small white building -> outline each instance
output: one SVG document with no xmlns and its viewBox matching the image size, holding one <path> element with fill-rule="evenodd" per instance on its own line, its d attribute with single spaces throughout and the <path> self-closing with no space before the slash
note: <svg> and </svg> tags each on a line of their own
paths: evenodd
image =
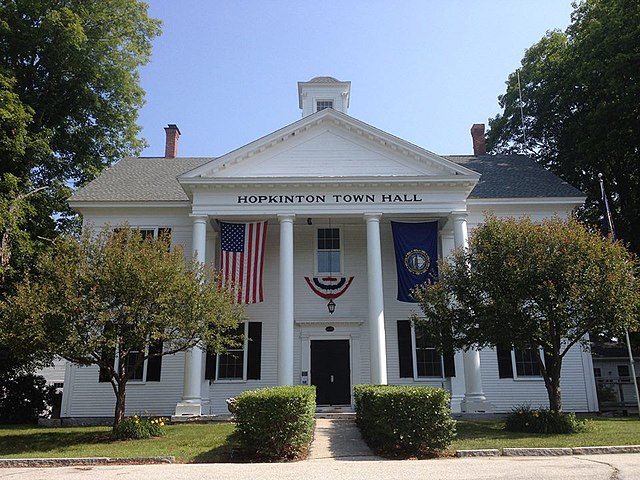
<svg viewBox="0 0 640 480">
<path fill-rule="evenodd" d="M 279 385 L 316 384 L 319 405 L 350 405 L 353 385 L 361 383 L 430 385 L 451 391 L 453 412 L 507 412 L 517 404 L 547 405 L 547 396 L 543 381 L 526 352 L 469 351 L 444 359 L 415 332 L 408 319 L 418 304 L 398 301 L 397 273 L 391 222 L 412 223 L 435 222 L 437 257 L 446 257 L 454 247 L 466 245 L 468 235 L 489 210 L 500 216 L 529 216 L 535 219 L 568 214 L 585 200 L 583 194 L 523 155 L 485 155 L 483 125 L 472 126 L 474 155 L 440 156 L 347 115 L 351 84 L 325 76 L 297 84 L 302 119 L 218 158 L 181 158 L 176 155 L 180 132 L 175 125 L 168 125 L 165 158 L 124 158 L 71 197 L 70 205 L 83 215 L 84 224 L 113 225 L 125 222 L 154 234 L 170 228 L 171 240 L 201 261 L 217 266 L 221 263 L 221 224 L 267 222 L 263 254 L 254 265 L 263 262 L 262 287 L 263 301 L 247 304 L 246 346 L 226 355 L 209 356 L 198 349 L 166 357 L 145 368 L 127 387 L 127 414 L 146 412 L 159 415 L 202 415 L 227 413 L 226 400 L 244 390 Z M 98 367 L 67 367 L 61 417 L 112 417 L 115 400 L 110 384 L 99 381 Z M 567 411 L 597 411 L 597 401 L 591 356 L 576 346 L 563 361 L 562 402 Z M 415 268 L 420 269 L 425 258 L 417 256 Z"/>
</svg>

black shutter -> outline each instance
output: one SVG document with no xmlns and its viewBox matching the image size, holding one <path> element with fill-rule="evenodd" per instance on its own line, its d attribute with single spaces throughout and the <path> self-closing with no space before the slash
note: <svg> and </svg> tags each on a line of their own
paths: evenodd
<svg viewBox="0 0 640 480">
<path fill-rule="evenodd" d="M 400 378 L 414 378 L 413 367 L 413 360 L 411 334 L 411 325 L 409 320 L 397 320 L 398 345 L 399 361 Z"/>
<path fill-rule="evenodd" d="M 506 347 L 502 345 L 497 345 L 496 347 L 498 364 L 499 378 L 513 378 L 513 373 L 511 351 L 511 346 Z"/>
<path fill-rule="evenodd" d="M 147 360 L 147 373 L 146 380 L 159 382 L 161 377 L 162 356 L 150 356 Z M 156 342 L 149 345 L 149 355 L 157 354 L 162 352 L 163 347 L 162 342 Z"/>
<path fill-rule="evenodd" d="M 454 353 L 450 352 L 450 353 L 443 353 L 444 373 L 444 377 L 456 377 L 454 357 Z"/>
<path fill-rule="evenodd" d="M 102 352 L 101 357 L 102 361 L 108 363 L 113 366 L 115 362 L 115 349 L 107 349 Z M 99 375 L 99 382 L 111 382 L 111 373 L 109 369 L 102 366 L 101 365 Z"/>
<path fill-rule="evenodd" d="M 248 331 L 247 375 L 247 379 L 252 380 L 259 380 L 261 376 L 261 348 L 262 326 L 262 322 L 249 322 Z"/>
<path fill-rule="evenodd" d="M 205 375 L 205 380 L 215 380 L 216 369 L 217 355 L 215 352 L 206 352 Z"/>
</svg>

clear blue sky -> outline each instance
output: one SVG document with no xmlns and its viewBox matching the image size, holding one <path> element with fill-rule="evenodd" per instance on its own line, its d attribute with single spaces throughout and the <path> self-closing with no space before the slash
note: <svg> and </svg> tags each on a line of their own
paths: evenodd
<svg viewBox="0 0 640 480">
<path fill-rule="evenodd" d="M 297 82 L 326 75 L 352 82 L 349 115 L 441 155 L 472 153 L 469 129 L 473 123 L 484 123 L 499 112 L 497 96 L 504 92 L 507 75 L 518 67 L 525 50 L 541 38 L 548 29 L 564 29 L 570 23 L 571 0 L 343 0 L 339 1 L 273 0 L 150 0 L 150 15 L 163 21 L 163 34 L 155 40 L 152 61 L 141 70 L 141 82 L 148 95 L 138 121 L 149 144 L 143 156 L 164 155 L 164 125 L 175 122 L 182 132 L 178 156 L 219 156 L 301 118 L 297 100 Z"/>
</svg>

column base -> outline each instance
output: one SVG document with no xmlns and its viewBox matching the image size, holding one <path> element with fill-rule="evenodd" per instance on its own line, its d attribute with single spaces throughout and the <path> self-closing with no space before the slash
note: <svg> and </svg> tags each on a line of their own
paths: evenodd
<svg viewBox="0 0 640 480">
<path fill-rule="evenodd" d="M 200 403 L 184 402 L 180 402 L 176 404 L 175 415 L 176 417 L 185 416 L 202 416 L 202 406 Z"/>
<path fill-rule="evenodd" d="M 462 413 L 492 413 L 492 408 L 491 403 L 482 395 L 475 396 L 467 396 L 462 400 L 460 404 L 460 408 Z"/>
<path fill-rule="evenodd" d="M 453 395 L 451 396 L 450 405 L 452 413 L 461 413 L 462 411 L 462 403 L 464 400 L 464 396 L 462 395 Z"/>
</svg>

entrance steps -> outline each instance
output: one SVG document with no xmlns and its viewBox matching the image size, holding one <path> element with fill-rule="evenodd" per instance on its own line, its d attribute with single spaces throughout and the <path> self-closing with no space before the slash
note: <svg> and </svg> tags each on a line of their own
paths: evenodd
<svg viewBox="0 0 640 480">
<path fill-rule="evenodd" d="M 318 406 L 316 409 L 316 419 L 350 420 L 355 420 L 356 416 L 354 409 L 351 405 L 343 405 L 341 406 Z"/>
</svg>

